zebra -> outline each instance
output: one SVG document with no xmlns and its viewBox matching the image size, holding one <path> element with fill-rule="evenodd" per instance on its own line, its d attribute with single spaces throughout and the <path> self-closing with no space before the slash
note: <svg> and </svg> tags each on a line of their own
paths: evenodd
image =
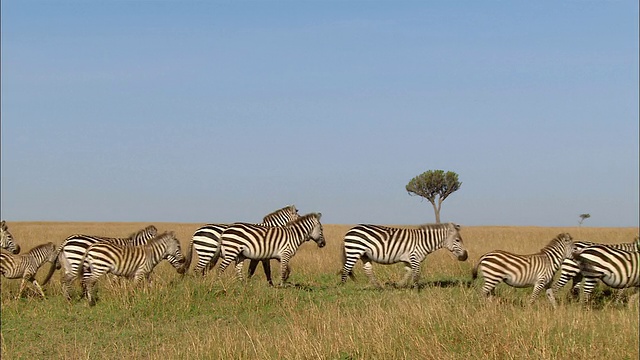
<svg viewBox="0 0 640 360">
<path fill-rule="evenodd" d="M 572 288 L 570 294 L 575 299 L 579 296 L 580 290 L 580 285 L 583 279 L 578 262 L 571 257 L 563 259 L 560 270 L 561 274 L 557 282 L 553 285 L 552 290 L 555 294 L 563 287 L 564 287 L 569 280 L 572 280 Z M 601 244 L 584 241 L 573 241 L 573 251 L 582 249 L 588 246 L 597 245 L 602 245 L 626 251 L 636 251 L 636 242 L 613 244 Z M 616 301 L 619 302 L 622 298 L 624 290 L 620 289 L 616 296 Z"/>
<path fill-rule="evenodd" d="M 195 231 L 187 250 L 185 266 L 187 269 L 191 263 L 193 252 L 197 253 L 198 257 L 198 262 L 193 269 L 194 273 L 198 273 L 204 276 L 207 270 L 213 268 L 219 259 L 220 255 L 219 250 L 219 243 L 222 232 L 227 228 L 228 224 L 206 224 Z M 266 215 L 263 220 L 259 225 L 271 227 L 284 226 L 290 221 L 294 220 L 300 217 L 297 209 L 294 205 L 289 205 Z M 263 260 L 262 263 L 268 283 L 272 284 L 270 265 L 269 260 Z M 257 260 L 251 260 L 249 267 L 249 277 L 253 276 L 259 261 Z"/>
<path fill-rule="evenodd" d="M 454 223 L 446 223 L 444 224 L 429 224 L 421 225 L 417 228 L 399 228 L 368 224 L 361 224 L 351 228 L 344 236 L 344 245 L 342 255 L 343 265 L 341 275 L 341 284 L 346 283 L 348 276 L 354 281 L 353 269 L 358 259 L 362 260 L 364 270 L 371 284 L 378 288 L 383 287 L 375 278 L 372 267 L 372 262 L 383 264 L 394 264 L 400 262 L 405 264 L 406 273 L 400 285 L 414 287 L 418 285 L 421 264 L 425 259 L 427 255 L 443 247 L 447 249 L 455 255 L 459 261 L 465 261 L 468 256 L 460 232 L 461 226 Z"/>
<path fill-rule="evenodd" d="M 56 267 L 62 267 L 64 272 L 62 279 L 62 285 L 63 293 L 68 300 L 71 300 L 70 290 L 72 283 L 80 274 L 79 268 L 82 259 L 86 253 L 87 249 L 93 244 L 101 242 L 109 242 L 120 245 L 133 245 L 131 246 L 143 245 L 150 239 L 156 236 L 158 231 L 155 226 L 151 225 L 136 232 L 125 238 L 114 238 L 77 234 L 71 235 L 58 247 L 56 261 L 52 265 L 43 283 L 44 286 L 50 279 Z"/>
<path fill-rule="evenodd" d="M 599 279 L 605 284 L 612 288 L 619 289 L 633 287 L 640 288 L 640 241 L 636 239 L 635 248 L 631 251 L 627 251 L 603 245 L 593 245 L 585 247 L 581 249 L 575 248 L 572 251 L 572 258 L 578 262 L 582 274 L 584 278 L 583 295 L 583 303 L 589 303 L 590 297 Z"/>
<path fill-rule="evenodd" d="M 499 250 L 494 251 L 483 255 L 473 269 L 472 278 L 476 279 L 480 272 L 484 278 L 484 282 L 481 292 L 484 297 L 492 294 L 497 284 L 502 281 L 513 287 L 534 287 L 529 302 L 530 306 L 543 289 L 547 289 L 546 294 L 553 307 L 557 307 L 554 295 L 550 288 L 555 274 L 559 268 L 564 258 L 570 256 L 571 246 L 573 242 L 571 235 L 567 233 L 560 233 L 536 254 L 521 255 Z"/>
<path fill-rule="evenodd" d="M 289 261 L 295 254 L 299 246 L 304 242 L 310 240 L 314 240 L 319 248 L 325 247 L 326 243 L 323 234 L 322 224 L 320 223 L 321 213 L 310 213 L 290 222 L 284 227 L 273 227 L 244 223 L 235 223 L 226 228 L 222 234 L 220 240 L 221 255 L 223 259 L 220 265 L 219 273 L 223 272 L 230 263 L 235 259 L 237 278 L 243 280 L 242 272 L 243 262 L 245 258 L 257 260 L 277 259 L 281 264 L 281 271 L 280 286 L 283 286 L 290 274 Z"/>
<path fill-rule="evenodd" d="M 25 254 L 17 255 L 6 253 L 4 252 L 0 253 L 0 273 L 8 279 L 22 279 L 16 300 L 20 297 L 25 287 L 26 281 L 31 282 L 42 297 L 45 298 L 44 292 L 36 280 L 35 276 L 39 268 L 43 265 L 45 261 L 55 262 L 56 245 L 49 241 L 48 243 L 39 245 L 33 248 Z"/>
<path fill-rule="evenodd" d="M 181 252 L 180 243 L 173 232 L 165 232 L 149 240 L 146 244 L 137 246 L 122 245 L 107 241 L 97 242 L 88 247 L 81 263 L 82 275 L 82 284 L 87 296 L 90 307 L 96 304 L 95 284 L 101 276 L 107 273 L 133 278 L 136 284 L 145 279 L 149 280 L 153 268 L 163 259 L 167 259 L 180 274 L 184 269 L 183 264 L 185 259 Z"/>
<path fill-rule="evenodd" d="M 13 236 L 9 231 L 7 226 L 5 220 L 2 220 L 0 226 L 0 247 L 9 251 L 14 254 L 19 254 L 20 250 L 20 246 L 14 242 Z"/>
</svg>

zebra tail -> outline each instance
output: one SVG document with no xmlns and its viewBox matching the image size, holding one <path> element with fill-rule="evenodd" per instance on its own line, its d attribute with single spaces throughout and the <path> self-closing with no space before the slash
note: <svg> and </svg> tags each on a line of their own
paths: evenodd
<svg viewBox="0 0 640 360">
<path fill-rule="evenodd" d="M 183 274 L 186 274 L 190 266 L 192 260 L 194 243 L 193 238 L 192 238 L 187 248 L 187 252 L 185 256 L 185 260 L 182 270 L 183 268 Z"/>
<path fill-rule="evenodd" d="M 473 267 L 472 274 L 472 280 L 475 280 L 477 278 L 478 272 L 478 266 L 480 265 L 480 261 Z"/>
<path fill-rule="evenodd" d="M 41 284 L 41 286 L 45 286 L 48 283 L 56 269 L 60 269 L 61 268 L 61 264 L 59 262 L 58 258 L 60 253 L 62 249 L 62 245 L 60 245 L 56 250 L 54 259 L 51 263 L 49 270 L 45 278 Z"/>
</svg>

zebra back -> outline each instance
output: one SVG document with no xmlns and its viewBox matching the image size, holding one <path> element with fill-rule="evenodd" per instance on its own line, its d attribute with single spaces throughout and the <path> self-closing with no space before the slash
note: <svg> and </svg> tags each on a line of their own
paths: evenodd
<svg viewBox="0 0 640 360">
<path fill-rule="evenodd" d="M 13 279 L 28 276 L 33 276 L 45 261 L 53 261 L 56 249 L 56 246 L 51 242 L 43 244 L 39 245 L 33 248 L 24 254 L 16 255 L 2 253 L 0 271 L 5 277 Z"/>
<path fill-rule="evenodd" d="M 180 249 L 180 245 L 178 240 L 173 232 L 165 232 L 149 240 L 146 244 L 138 246 L 124 245 L 111 242 L 98 242 L 90 246 L 87 250 L 82 260 L 81 265 L 84 274 L 83 277 L 87 277 L 87 273 L 89 269 L 88 264 L 109 264 L 110 268 L 116 275 L 129 276 L 139 269 L 145 275 L 151 272 L 153 269 L 161 260 L 166 259 L 179 271 L 182 269 L 182 263 L 184 259 Z"/>
<path fill-rule="evenodd" d="M 15 243 L 13 236 L 9 230 L 6 224 L 5 220 L 2 220 L 0 226 L 0 247 L 9 251 L 17 255 L 20 251 L 20 246 Z"/>
<path fill-rule="evenodd" d="M 195 231 L 186 251 L 184 267 L 187 271 L 192 261 L 194 252 L 198 254 L 198 262 L 194 268 L 194 272 L 204 272 L 208 264 L 215 264 L 220 256 L 220 237 L 223 231 L 227 228 L 228 224 L 206 224 Z M 297 209 L 295 205 L 289 205 L 267 214 L 259 225 L 267 227 L 272 227 L 283 226 L 300 217 Z"/>
<path fill-rule="evenodd" d="M 573 258 L 578 261 L 582 274 L 588 278 L 599 278 L 607 285 L 614 288 L 620 288 L 636 286 L 640 286 L 640 253 L 636 249 L 632 251 L 627 251 L 603 245 L 593 245 L 577 250 L 573 250 Z"/>
<path fill-rule="evenodd" d="M 157 234 L 157 227 L 150 225 L 134 233 L 127 237 L 122 238 L 118 238 L 80 234 L 74 234 L 67 237 L 64 242 L 60 245 L 56 251 L 56 259 L 43 283 L 44 286 L 50 279 L 55 270 L 54 267 L 58 268 L 63 267 L 65 272 L 71 279 L 75 279 L 79 273 L 78 269 L 87 250 L 91 245 L 101 242 L 108 242 L 121 245 L 142 245 Z"/>
</svg>

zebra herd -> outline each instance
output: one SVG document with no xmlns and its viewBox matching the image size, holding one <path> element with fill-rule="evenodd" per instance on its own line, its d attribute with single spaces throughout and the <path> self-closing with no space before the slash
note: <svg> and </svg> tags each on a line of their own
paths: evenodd
<svg viewBox="0 0 640 360">
<path fill-rule="evenodd" d="M 18 297 L 22 294 L 28 280 L 43 298 L 45 293 L 35 279 L 36 272 L 47 261 L 52 264 L 42 285 L 46 285 L 56 269 L 63 269 L 62 284 L 64 296 L 71 301 L 71 284 L 78 278 L 82 286 L 82 297 L 86 296 L 90 305 L 96 304 L 95 283 L 106 273 L 132 278 L 137 282 L 148 280 L 155 266 L 166 259 L 181 275 L 189 269 L 194 252 L 199 259 L 192 272 L 202 275 L 213 268 L 220 259 L 220 274 L 234 261 L 237 278 L 243 280 L 243 260 L 250 259 L 248 277 L 253 275 L 259 262 L 262 262 L 267 282 L 272 285 L 270 259 L 279 260 L 281 268 L 279 285 L 284 285 L 291 273 L 289 262 L 304 241 L 314 241 L 320 249 L 326 245 L 319 213 L 312 213 L 300 216 L 295 206 L 291 205 L 266 215 L 261 223 L 206 224 L 195 231 L 185 255 L 181 251 L 180 243 L 173 232 L 158 233 L 157 227 L 149 226 L 125 238 L 113 238 L 76 234 L 69 236 L 58 248 L 52 243 L 38 245 L 25 254 L 19 254 L 20 248 L 15 242 L 4 220 L 1 225 L 0 273 L 8 279 L 22 279 Z M 578 296 L 582 282 L 583 302 L 587 304 L 598 280 L 612 288 L 619 289 L 640 287 L 640 239 L 636 236 L 634 242 L 608 245 L 575 240 L 567 233 L 560 233 L 536 254 L 521 255 L 499 250 L 482 255 L 473 269 L 472 278 L 483 277 L 484 281 L 480 293 L 486 297 L 492 295 L 498 283 L 503 282 L 514 287 L 534 287 L 528 303 L 532 303 L 543 289 L 552 305 L 556 307 L 555 295 L 569 280 L 573 281 L 571 295 Z M 341 285 L 353 276 L 353 268 L 358 260 L 362 260 L 364 272 L 373 286 L 382 287 L 373 274 L 372 263 L 389 264 L 404 263 L 406 272 L 401 285 L 413 287 L 418 285 L 421 264 L 428 254 L 445 247 L 461 262 L 469 258 L 460 233 L 461 226 L 453 223 L 423 225 L 416 228 L 401 228 L 363 224 L 352 227 L 345 235 L 342 254 Z M 556 283 L 552 281 L 559 270 L 561 275 Z"/>
</svg>

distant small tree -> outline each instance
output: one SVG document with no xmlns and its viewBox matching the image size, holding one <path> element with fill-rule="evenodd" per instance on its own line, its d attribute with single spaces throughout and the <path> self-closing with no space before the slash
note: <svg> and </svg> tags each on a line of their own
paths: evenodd
<svg viewBox="0 0 640 360">
<path fill-rule="evenodd" d="M 581 226 L 584 220 L 590 218 L 591 216 L 590 214 L 586 213 L 582 214 L 579 215 L 580 219 L 579 222 L 579 226 Z"/>
<path fill-rule="evenodd" d="M 417 195 L 426 199 L 432 204 L 435 214 L 436 223 L 440 223 L 440 213 L 442 202 L 450 195 L 461 187 L 462 183 L 459 181 L 457 173 L 449 171 L 445 173 L 443 170 L 429 170 L 413 178 L 406 186 L 406 191 L 411 195 Z"/>
</svg>

